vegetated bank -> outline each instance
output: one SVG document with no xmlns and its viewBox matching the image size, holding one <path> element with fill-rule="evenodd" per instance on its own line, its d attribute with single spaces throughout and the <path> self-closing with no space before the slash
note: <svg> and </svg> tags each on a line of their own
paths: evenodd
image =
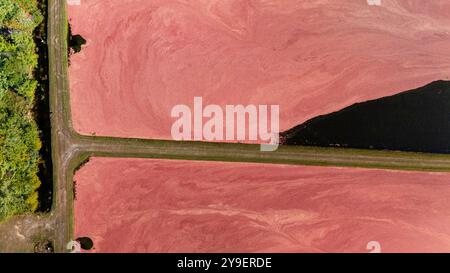
<svg viewBox="0 0 450 273">
<path fill-rule="evenodd" d="M 36 113 L 44 110 L 38 104 L 45 95 L 45 86 L 39 84 L 37 77 L 43 77 L 40 82 L 45 82 L 46 69 L 37 69 L 39 62 L 39 55 L 35 40 L 37 31 L 46 31 L 38 28 L 45 21 L 40 9 L 45 6 L 45 1 L 33 0 L 0 0 L 0 221 L 10 216 L 36 211 L 39 207 L 39 197 L 38 190 L 41 184 L 39 176 L 42 169 L 46 166 L 41 153 L 42 144 L 40 131 L 37 120 L 43 119 Z"/>
</svg>

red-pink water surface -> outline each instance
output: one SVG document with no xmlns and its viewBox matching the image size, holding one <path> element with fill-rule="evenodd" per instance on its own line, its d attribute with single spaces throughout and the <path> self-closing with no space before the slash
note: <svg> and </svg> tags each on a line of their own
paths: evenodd
<svg viewBox="0 0 450 273">
<path fill-rule="evenodd" d="M 205 104 L 244 104 L 271 104 L 280 105 L 281 130 L 286 130 L 314 116 L 337 110 L 353 103 L 381 97 L 421 86 L 435 80 L 446 79 L 450 76 L 450 2 L 446 0 L 383 0 L 381 6 L 369 6 L 366 0 L 194 0 L 81 0 L 79 6 L 70 5 L 68 10 L 73 33 L 82 35 L 88 42 L 81 52 L 71 57 L 70 76 L 71 102 L 74 127 L 79 133 L 114 136 L 171 139 L 171 108 L 178 104 L 192 105 L 194 96 L 202 96 Z"/>
<path fill-rule="evenodd" d="M 75 235 L 93 238 L 96 252 L 369 252 L 366 248 L 369 241 L 380 242 L 382 252 L 450 252 L 450 173 L 428 173 L 348 168 L 314 167 L 260 164 L 133 159 L 94 158 L 76 174 Z"/>
</svg>

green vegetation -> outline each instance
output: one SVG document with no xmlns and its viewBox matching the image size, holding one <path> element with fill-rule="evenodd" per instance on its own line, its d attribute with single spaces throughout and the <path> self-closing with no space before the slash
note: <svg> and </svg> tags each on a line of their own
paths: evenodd
<svg viewBox="0 0 450 273">
<path fill-rule="evenodd" d="M 34 78 L 34 71 L 38 63 L 38 56 L 33 36 L 34 29 L 42 22 L 43 18 L 39 10 L 37 0 L 0 0 L 0 221 L 10 216 L 35 211 L 38 206 L 38 195 L 36 191 L 40 184 L 38 176 L 39 166 L 41 160 L 39 153 L 41 146 L 38 127 L 34 118 L 33 112 L 37 82 Z"/>
</svg>

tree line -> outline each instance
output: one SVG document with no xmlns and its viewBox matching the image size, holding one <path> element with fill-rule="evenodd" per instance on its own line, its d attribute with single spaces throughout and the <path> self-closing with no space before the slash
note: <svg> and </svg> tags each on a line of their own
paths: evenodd
<svg viewBox="0 0 450 273">
<path fill-rule="evenodd" d="M 0 0 L 0 222 L 10 216 L 36 211 L 38 204 L 38 195 L 37 190 L 40 185 L 38 174 L 41 161 L 39 152 L 41 147 L 40 134 L 33 111 L 35 100 L 35 94 L 38 84 L 34 76 L 34 71 L 38 64 L 38 56 L 33 34 L 34 30 L 44 19 L 38 7 L 38 0 Z"/>
</svg>

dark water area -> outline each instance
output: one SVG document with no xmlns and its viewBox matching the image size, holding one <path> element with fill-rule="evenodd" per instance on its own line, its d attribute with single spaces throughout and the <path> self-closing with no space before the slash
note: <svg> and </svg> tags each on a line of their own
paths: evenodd
<svg viewBox="0 0 450 273">
<path fill-rule="evenodd" d="M 288 145 L 320 146 L 325 147 L 342 147 L 385 150 L 390 150 L 437 153 L 450 153 L 450 81 L 437 81 L 420 88 L 400 93 L 396 95 L 355 104 L 336 112 L 314 118 L 281 134 L 282 143 Z"/>
<path fill-rule="evenodd" d="M 35 43 L 39 54 L 38 66 L 34 73 L 35 77 L 39 84 L 36 90 L 35 98 L 34 115 L 39 128 L 42 145 L 40 153 L 43 162 L 39 166 L 39 171 L 38 175 L 41 181 L 41 185 L 38 190 L 39 198 L 39 204 L 38 211 L 42 212 L 46 212 L 50 211 L 52 205 L 53 187 L 53 176 L 51 150 L 51 135 L 50 112 L 49 94 L 48 67 L 47 29 L 47 1 L 39 1 L 39 7 L 45 18 L 41 25 L 35 29 L 34 34 Z"/>
<path fill-rule="evenodd" d="M 82 48 L 82 46 L 86 44 L 86 40 L 80 35 L 73 35 L 71 25 L 69 24 L 68 42 L 69 48 L 69 56 L 72 54 L 80 52 Z"/>
</svg>

